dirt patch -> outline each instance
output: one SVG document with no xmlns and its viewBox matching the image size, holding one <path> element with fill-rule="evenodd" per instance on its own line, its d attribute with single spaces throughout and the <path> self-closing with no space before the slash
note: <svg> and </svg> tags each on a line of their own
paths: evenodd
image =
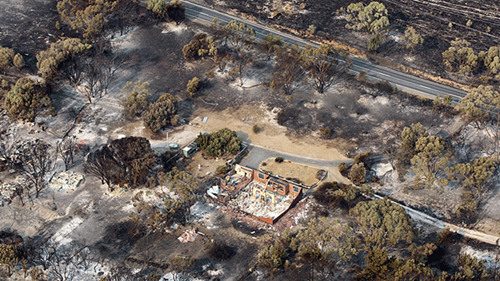
<svg viewBox="0 0 500 281">
<path fill-rule="evenodd" d="M 196 110 L 193 115 L 196 116 L 189 126 L 197 130 L 211 132 L 224 128 L 228 128 L 237 131 L 239 136 L 255 145 L 261 146 L 269 149 L 291 154 L 300 154 L 301 156 L 328 160 L 346 160 L 348 159 L 340 150 L 335 147 L 335 143 L 331 141 L 327 141 L 312 137 L 305 138 L 301 137 L 296 137 L 289 134 L 287 128 L 282 126 L 277 125 L 271 113 L 261 106 L 250 105 L 246 105 L 235 108 L 231 108 L 218 112 L 203 108 Z M 253 125 L 258 124 L 263 130 L 258 133 L 253 133 Z M 203 117 L 207 117 L 207 123 L 202 122 Z"/>
<path fill-rule="evenodd" d="M 274 158 L 271 158 L 261 163 L 259 169 L 265 171 L 272 173 L 270 174 L 278 175 L 282 177 L 293 179 L 297 179 L 306 185 L 311 186 L 319 181 L 316 177 L 319 170 L 315 168 L 295 163 L 289 160 L 285 160 L 281 163 L 276 162 Z"/>
<path fill-rule="evenodd" d="M 226 161 L 221 158 L 209 159 L 203 157 L 202 153 L 196 153 L 191 159 L 191 160 L 187 167 L 188 171 L 197 177 L 202 178 L 207 177 L 214 176 L 218 167 L 225 165 Z"/>
</svg>

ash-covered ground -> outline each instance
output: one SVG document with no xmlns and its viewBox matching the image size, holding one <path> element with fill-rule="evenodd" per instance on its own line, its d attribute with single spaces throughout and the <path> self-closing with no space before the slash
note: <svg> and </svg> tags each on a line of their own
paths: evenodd
<svg viewBox="0 0 500 281">
<path fill-rule="evenodd" d="M 413 67 L 448 78 L 467 81 L 466 77 L 462 77 L 447 73 L 443 67 L 441 54 L 449 47 L 449 42 L 457 38 L 467 39 L 477 51 L 483 51 L 498 44 L 500 36 L 500 20 L 498 16 L 500 9 L 499 1 L 466 1 L 456 0 L 434 1 L 419 1 L 405 0 L 401 1 L 387 0 L 380 0 L 388 8 L 390 24 L 386 43 L 381 46 L 377 53 L 387 61 L 394 64 L 401 64 Z M 203 2 L 218 8 L 247 14 L 265 23 L 274 24 L 302 32 L 313 24 L 317 29 L 317 34 L 320 38 L 336 40 L 366 51 L 366 43 L 369 37 L 368 33 L 356 32 L 345 28 L 346 21 L 337 16 L 336 11 L 341 8 L 359 1 L 349 0 L 336 1 L 322 0 L 279 1 L 268 0 L 248 1 L 239 0 L 235 1 L 222 1 L 204 0 Z M 402 40 L 406 26 L 413 26 L 424 36 L 424 44 L 418 48 L 412 53 L 405 49 Z M 279 4 L 285 11 L 272 18 L 273 13 Z M 467 25 L 468 20 L 472 20 L 472 25 Z"/>
<path fill-rule="evenodd" d="M 59 18 L 57 13 L 56 6 L 57 1 L 53 0 L 5 0 L 0 2 L 0 46 L 12 48 L 18 52 L 28 56 L 34 62 L 34 55 L 38 52 L 45 49 L 49 43 L 56 40 L 62 33 L 56 29 L 55 24 Z"/>
</svg>

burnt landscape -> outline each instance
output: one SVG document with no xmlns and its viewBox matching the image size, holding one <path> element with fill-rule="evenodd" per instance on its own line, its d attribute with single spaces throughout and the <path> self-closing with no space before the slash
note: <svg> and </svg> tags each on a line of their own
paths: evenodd
<svg viewBox="0 0 500 281">
<path fill-rule="evenodd" d="M 498 116 L 493 111 L 500 105 L 497 79 L 479 65 L 468 77 L 446 70 L 442 62 L 451 40 L 460 37 L 471 43 L 478 52 L 499 44 L 498 3 L 473 1 L 383 1 L 391 24 L 384 31 L 385 40 L 375 52 L 365 50 L 372 34 L 345 29 L 346 19 L 337 11 L 355 1 L 196 1 L 208 9 L 214 8 L 240 16 L 243 21 L 217 22 L 188 20 L 190 2 L 139 1 L 11 0 L 0 3 L 0 280 L 101 280 L 499 280 L 500 201 Z M 247 21 L 248 17 L 310 40 L 335 40 L 362 50 L 370 60 L 386 65 L 400 64 L 466 84 L 472 90 L 458 103 L 402 90 L 391 84 L 348 73 L 349 62 L 331 58 L 341 55 L 333 43 L 309 49 L 283 43 L 279 33 L 261 39 Z M 423 34 L 424 42 L 409 52 L 401 39 L 410 24 Z"/>
<path fill-rule="evenodd" d="M 448 48 L 451 41 L 457 38 L 465 39 L 471 43 L 476 52 L 485 51 L 492 46 L 497 46 L 500 37 L 499 20 L 499 5 L 494 1 L 489 2 L 452 0 L 440 1 L 395 1 L 378 1 L 385 5 L 389 13 L 390 26 L 387 32 L 387 38 L 377 51 L 368 55 L 372 60 L 390 65 L 403 65 L 416 68 L 435 75 L 467 83 L 480 83 L 477 79 L 480 75 L 468 77 L 449 72 L 443 67 L 441 54 Z M 219 9 L 231 11 L 248 15 L 266 23 L 288 28 L 304 34 L 310 25 L 316 27 L 316 39 L 321 40 L 334 40 L 362 50 L 366 52 L 366 45 L 370 35 L 365 32 L 353 32 L 345 27 L 346 23 L 336 11 L 356 1 L 345 0 L 332 2 L 328 1 L 213 1 L 205 0 L 204 2 Z M 420 32 L 423 37 L 423 43 L 411 52 L 404 48 L 403 35 L 407 26 L 412 26 Z"/>
</svg>

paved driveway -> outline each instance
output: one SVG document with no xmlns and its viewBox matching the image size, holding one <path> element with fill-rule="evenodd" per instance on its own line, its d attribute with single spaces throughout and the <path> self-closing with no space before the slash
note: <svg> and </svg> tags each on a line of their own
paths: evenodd
<svg viewBox="0 0 500 281">
<path fill-rule="evenodd" d="M 314 166 L 320 168 L 326 169 L 338 166 L 341 162 L 350 162 L 348 161 L 334 160 L 330 161 L 326 160 L 320 160 L 311 158 L 303 157 L 299 155 L 294 155 L 286 153 L 271 150 L 258 146 L 250 144 L 248 148 L 248 154 L 241 160 L 241 165 L 247 166 L 254 169 L 258 169 L 260 163 L 265 160 L 269 158 L 281 157 L 285 159 L 293 162 L 310 166 Z"/>
</svg>

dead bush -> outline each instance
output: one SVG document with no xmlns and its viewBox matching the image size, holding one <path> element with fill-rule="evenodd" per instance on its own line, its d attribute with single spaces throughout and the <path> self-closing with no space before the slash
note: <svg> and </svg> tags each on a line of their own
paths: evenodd
<svg viewBox="0 0 500 281">
<path fill-rule="evenodd" d="M 253 133 L 257 134 L 263 131 L 263 128 L 256 124 L 254 125 L 253 125 L 252 129 Z"/>
</svg>

